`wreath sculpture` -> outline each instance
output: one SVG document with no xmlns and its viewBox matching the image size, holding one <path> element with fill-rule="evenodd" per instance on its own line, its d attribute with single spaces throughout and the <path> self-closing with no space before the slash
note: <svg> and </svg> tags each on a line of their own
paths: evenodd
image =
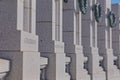
<svg viewBox="0 0 120 80">
<path fill-rule="evenodd" d="M 80 11 L 83 13 L 81 14 L 85 14 L 87 11 L 88 4 L 87 3 L 88 0 L 78 0 Z"/>
<path fill-rule="evenodd" d="M 116 18 L 115 14 L 111 11 L 109 13 L 108 11 L 107 17 L 108 23 L 111 28 L 112 28 L 116 26 Z"/>
<path fill-rule="evenodd" d="M 94 5 L 92 9 L 95 17 L 95 19 L 99 24 L 100 20 L 101 16 L 102 18 L 102 8 L 100 3 L 98 3 Z"/>
</svg>

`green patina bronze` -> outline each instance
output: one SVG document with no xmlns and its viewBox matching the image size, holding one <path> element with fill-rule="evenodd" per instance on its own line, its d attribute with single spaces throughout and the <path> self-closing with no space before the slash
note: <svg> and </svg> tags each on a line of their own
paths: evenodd
<svg viewBox="0 0 120 80">
<path fill-rule="evenodd" d="M 107 18 L 109 26 L 113 28 L 114 27 L 116 26 L 116 18 L 115 14 L 111 11 L 109 13 L 108 11 Z"/>
<path fill-rule="evenodd" d="M 100 22 L 100 19 L 102 15 L 102 10 L 101 12 L 102 8 L 100 3 L 98 3 L 94 5 L 92 10 L 93 10 L 95 18 L 96 21 L 99 22 Z"/>
<path fill-rule="evenodd" d="M 83 13 L 81 14 L 85 14 L 87 11 L 87 5 L 88 7 L 87 1 L 89 0 L 78 0 L 80 11 Z"/>
</svg>

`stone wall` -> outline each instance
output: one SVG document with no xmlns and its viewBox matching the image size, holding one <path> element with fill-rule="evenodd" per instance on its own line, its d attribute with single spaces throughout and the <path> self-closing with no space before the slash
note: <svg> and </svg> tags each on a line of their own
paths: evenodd
<svg viewBox="0 0 120 80">
<path fill-rule="evenodd" d="M 119 53 L 120 49 L 119 31 L 119 27 L 120 21 L 119 19 L 120 15 L 120 4 L 115 4 L 111 5 L 111 0 L 15 0 L 11 1 L 7 0 L 1 0 L 0 3 L 0 61 L 0 80 L 4 79 L 5 80 L 120 80 L 120 57 Z"/>
</svg>

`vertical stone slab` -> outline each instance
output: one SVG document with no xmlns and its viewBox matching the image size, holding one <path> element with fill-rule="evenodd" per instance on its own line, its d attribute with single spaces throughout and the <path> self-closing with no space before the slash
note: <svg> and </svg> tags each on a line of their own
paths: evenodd
<svg viewBox="0 0 120 80">
<path fill-rule="evenodd" d="M 41 56 L 49 58 L 48 59 L 48 61 L 49 63 L 46 69 L 46 79 L 49 80 L 69 80 L 69 76 L 68 75 L 65 71 L 65 65 L 66 59 L 64 51 L 64 43 L 62 41 L 62 5 L 63 1 L 61 0 L 37 0 L 37 27 L 36 31 L 37 29 L 37 33 L 39 36 L 39 49 L 41 52 Z"/>
<path fill-rule="evenodd" d="M 63 6 L 63 40 L 65 44 L 65 52 L 67 56 L 71 57 L 70 70 L 71 79 L 69 80 L 90 80 L 90 77 L 87 71 L 87 70 L 84 69 L 84 66 L 85 58 L 83 54 L 83 49 L 81 43 L 81 12 L 80 12 L 78 0 L 68 0 L 68 1 L 66 4 L 64 1 Z"/>
<path fill-rule="evenodd" d="M 103 65 L 104 69 L 106 72 L 106 74 L 107 80 L 119 80 L 120 78 L 120 74 L 118 68 L 117 70 L 117 66 L 114 65 L 114 60 L 116 59 L 114 55 L 113 56 L 112 41 L 112 28 L 109 26 L 108 21 L 108 15 L 107 15 L 110 10 L 111 12 L 111 1 L 109 0 L 98 0 L 102 5 L 103 10 L 102 11 L 103 17 L 101 21 L 98 25 L 98 43 L 99 53 L 102 57 L 103 55 L 104 60 L 103 58 Z"/>
<path fill-rule="evenodd" d="M 119 45 L 120 41 L 120 32 L 119 34 L 120 30 L 119 28 L 120 22 L 119 24 L 120 20 L 119 22 L 120 14 L 119 15 L 120 11 L 120 4 L 112 4 L 112 10 L 114 13 L 116 17 L 117 22 L 116 27 L 115 26 L 112 30 L 112 44 L 113 52 L 116 57 L 118 57 L 118 61 L 117 59 L 116 64 L 118 67 L 119 69 L 120 67 L 120 58 L 119 60 L 120 56 L 119 58 L 120 52 L 120 43 Z"/>
<path fill-rule="evenodd" d="M 40 54 L 38 51 L 38 37 L 35 32 L 36 26 L 35 28 L 36 22 L 34 21 L 35 19 L 36 15 L 36 9 L 35 4 L 36 6 L 36 0 L 16 0 L 12 1 L 0 1 L 1 12 L 0 21 L 1 26 L 0 27 L 0 38 L 1 36 L 0 43 L 0 57 L 5 58 L 11 60 L 11 70 L 9 74 L 6 78 L 6 80 L 39 80 L 40 76 Z M 27 16 L 28 14 L 30 15 L 25 17 L 27 18 L 24 18 L 26 14 Z M 34 72 L 34 76 L 33 74 Z"/>
<path fill-rule="evenodd" d="M 88 69 L 89 73 L 91 76 L 91 80 L 106 80 L 105 72 L 103 71 L 102 67 L 98 66 L 100 65 L 100 61 L 102 60 L 102 57 L 99 56 L 97 44 L 97 22 L 95 21 L 95 17 L 93 11 L 93 6 L 98 2 L 95 0 L 88 0 L 87 4 L 88 4 L 87 12 L 86 13 L 82 15 L 82 42 L 84 55 L 88 57 L 88 63 L 85 65 L 87 65 L 86 68 Z"/>
</svg>

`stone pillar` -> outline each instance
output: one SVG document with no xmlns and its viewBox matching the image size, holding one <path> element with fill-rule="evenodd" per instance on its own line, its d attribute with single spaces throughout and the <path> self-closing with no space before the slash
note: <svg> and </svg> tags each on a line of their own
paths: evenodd
<svg viewBox="0 0 120 80">
<path fill-rule="evenodd" d="M 102 59 L 103 58 L 99 56 L 97 44 L 97 21 L 95 19 L 93 8 L 93 6 L 98 2 L 95 0 L 88 0 L 87 4 L 88 4 L 87 12 L 83 14 L 82 15 L 82 42 L 84 55 L 88 57 L 88 63 L 85 65 L 87 65 L 86 68 L 88 69 L 89 73 L 91 76 L 91 80 L 106 80 L 105 72 L 104 72 L 102 67 L 100 67 L 100 62 Z"/>
<path fill-rule="evenodd" d="M 118 57 L 118 59 L 115 63 L 118 67 L 120 70 L 120 43 L 119 45 L 120 41 L 120 27 L 119 29 L 120 23 L 120 13 L 119 15 L 120 11 L 120 4 L 112 4 L 112 10 L 114 13 L 116 17 L 116 22 L 117 20 L 116 25 L 117 26 L 112 29 L 112 44 L 113 52 L 116 57 Z"/>
<path fill-rule="evenodd" d="M 70 66 L 70 71 L 71 79 L 69 80 L 90 80 L 90 76 L 88 74 L 87 70 L 84 69 L 84 62 L 87 61 L 83 54 L 83 48 L 81 44 L 81 12 L 80 12 L 78 0 L 68 0 L 68 2 L 64 2 L 63 5 L 63 40 L 65 44 L 65 52 L 67 56 L 71 57 L 71 61 L 72 61 L 69 66 Z"/>
<path fill-rule="evenodd" d="M 111 1 L 109 0 L 98 0 L 102 5 L 102 16 L 103 14 L 101 22 L 98 24 L 98 43 L 99 53 L 102 57 L 103 55 L 104 60 L 103 58 L 103 65 L 104 69 L 106 72 L 106 74 L 107 80 L 120 80 L 120 74 L 118 68 L 117 70 L 117 66 L 114 65 L 114 60 L 117 58 L 113 55 L 112 42 L 112 29 L 111 27 L 113 26 L 109 25 L 108 21 L 109 23 L 108 18 L 108 14 L 111 10 Z"/>
<path fill-rule="evenodd" d="M 1 12 L 0 21 L 0 57 L 7 59 L 11 61 L 10 72 L 8 76 L 7 75 L 6 80 L 39 80 L 40 78 L 40 54 L 38 51 L 38 37 L 35 32 L 36 28 L 36 14 L 36 0 L 16 0 L 10 1 L 2 0 L 4 1 L 0 1 Z M 34 72 L 34 76 L 33 74 Z"/>
<path fill-rule="evenodd" d="M 48 66 L 46 68 L 46 79 L 49 80 L 68 80 L 68 75 L 65 71 L 66 57 L 65 58 L 64 47 L 64 43 L 62 41 L 62 6 L 63 0 L 37 0 L 37 33 L 39 36 L 39 51 L 41 51 L 41 56 L 49 58 L 48 59 Z"/>
</svg>

